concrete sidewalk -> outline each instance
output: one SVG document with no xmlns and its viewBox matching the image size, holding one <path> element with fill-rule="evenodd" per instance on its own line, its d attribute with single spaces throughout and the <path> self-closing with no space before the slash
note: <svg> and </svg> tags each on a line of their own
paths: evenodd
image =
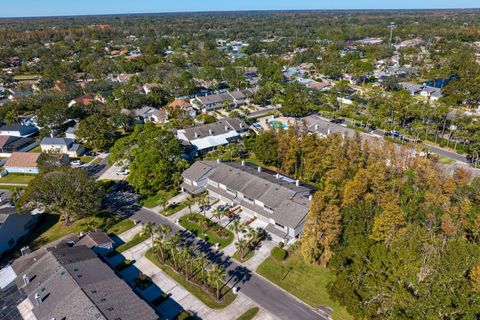
<svg viewBox="0 0 480 320">
<path fill-rule="evenodd" d="M 143 227 L 143 225 L 141 224 L 137 224 L 137 225 L 130 229 L 124 232 L 119 235 L 116 236 L 125 243 L 133 239 L 134 236 L 142 231 Z"/>
</svg>

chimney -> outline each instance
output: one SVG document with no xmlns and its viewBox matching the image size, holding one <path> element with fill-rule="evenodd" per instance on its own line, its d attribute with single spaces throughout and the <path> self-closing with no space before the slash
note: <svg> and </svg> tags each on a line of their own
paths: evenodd
<svg viewBox="0 0 480 320">
<path fill-rule="evenodd" d="M 278 173 L 276 173 L 276 179 L 279 179 L 280 178 L 280 174 Z"/>
<path fill-rule="evenodd" d="M 258 172 L 262 172 L 262 169 L 259 165 L 257 169 Z"/>
<path fill-rule="evenodd" d="M 34 297 L 37 304 L 38 305 L 39 305 L 43 302 L 42 299 L 38 293 L 36 293 Z"/>
<path fill-rule="evenodd" d="M 194 134 L 195 138 L 198 138 L 198 133 L 196 131 Z"/>
<path fill-rule="evenodd" d="M 242 167 L 243 166 L 245 166 L 245 161 L 243 159 L 241 162 Z"/>
<path fill-rule="evenodd" d="M 318 131 L 319 127 L 319 125 L 317 124 L 315 124 L 314 129 L 316 131 Z"/>
<path fill-rule="evenodd" d="M 300 186 L 300 181 L 297 179 L 295 183 L 297 187 Z"/>
<path fill-rule="evenodd" d="M 24 283 L 24 285 L 27 286 L 30 282 L 29 276 L 25 274 L 24 276 L 23 274 L 23 278 L 22 276 Z"/>
</svg>

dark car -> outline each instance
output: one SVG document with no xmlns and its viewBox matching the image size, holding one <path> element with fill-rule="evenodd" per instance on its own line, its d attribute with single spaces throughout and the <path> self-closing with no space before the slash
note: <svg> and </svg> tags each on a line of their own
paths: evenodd
<svg viewBox="0 0 480 320">
<path fill-rule="evenodd" d="M 332 123 L 339 124 L 341 124 L 345 122 L 345 120 L 343 119 L 336 118 L 329 121 Z"/>
</svg>

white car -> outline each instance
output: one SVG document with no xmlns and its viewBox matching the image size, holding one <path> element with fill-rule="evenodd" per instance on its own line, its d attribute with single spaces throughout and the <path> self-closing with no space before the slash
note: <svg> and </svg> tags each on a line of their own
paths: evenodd
<svg viewBox="0 0 480 320">
<path fill-rule="evenodd" d="M 130 171 L 129 170 L 128 168 L 123 168 L 121 169 L 116 171 L 116 174 L 119 175 L 128 175 Z"/>
<path fill-rule="evenodd" d="M 75 161 L 70 162 L 71 166 L 81 166 L 83 164 L 82 161 L 78 160 L 73 160 Z"/>
</svg>

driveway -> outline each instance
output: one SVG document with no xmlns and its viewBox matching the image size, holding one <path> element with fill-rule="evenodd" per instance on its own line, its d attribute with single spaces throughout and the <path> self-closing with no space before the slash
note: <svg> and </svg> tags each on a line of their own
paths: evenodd
<svg viewBox="0 0 480 320">
<path fill-rule="evenodd" d="M 228 275 L 227 281 L 227 285 L 231 287 L 238 287 L 242 293 L 280 319 L 291 319 L 314 320 L 322 319 L 327 320 L 328 317 L 319 313 L 312 308 L 244 266 L 243 266 L 224 254 L 215 250 L 207 243 L 195 237 L 189 232 L 184 230 L 168 219 L 154 212 L 144 208 L 140 208 L 133 216 L 133 219 L 144 222 L 152 222 L 157 224 L 167 224 L 171 226 L 173 232 L 180 232 L 185 239 L 184 244 L 192 245 L 196 251 L 205 253 L 214 262 L 220 264 L 225 267 Z"/>
<path fill-rule="evenodd" d="M 99 175 L 98 180 L 110 180 L 121 181 L 126 179 L 127 177 L 127 175 L 117 175 L 116 172 L 121 169 L 120 167 L 113 165 L 110 167 L 106 168 L 106 170 L 102 172 L 100 176 Z"/>
</svg>

